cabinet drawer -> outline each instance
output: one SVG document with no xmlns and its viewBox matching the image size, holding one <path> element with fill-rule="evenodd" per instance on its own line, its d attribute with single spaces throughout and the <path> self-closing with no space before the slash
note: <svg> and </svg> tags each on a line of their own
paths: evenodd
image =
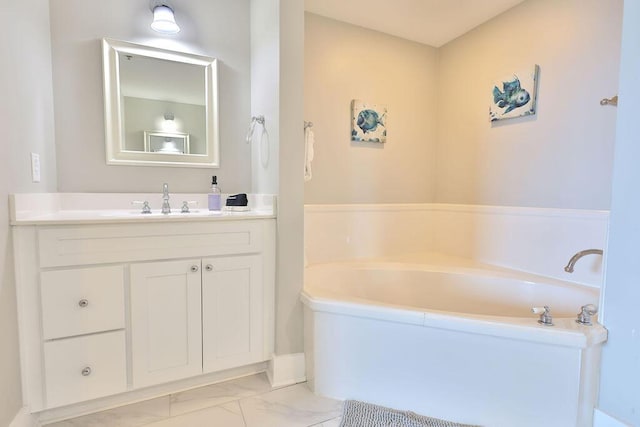
<svg viewBox="0 0 640 427">
<path fill-rule="evenodd" d="M 50 408 L 113 394 L 126 391 L 127 384 L 126 377 L 125 331 L 115 331 L 106 333 L 46 342 L 44 346 L 46 393 L 46 406 Z"/>
<path fill-rule="evenodd" d="M 142 261 L 151 260 L 236 254 L 257 253 L 262 251 L 262 237 L 263 223 L 259 221 L 233 221 L 194 222 L 127 224 L 44 228 L 38 229 L 40 267 L 48 267 Z"/>
<path fill-rule="evenodd" d="M 124 275 L 123 266 L 101 267 L 69 270 L 51 271 L 41 273 L 41 297 L 43 336 L 45 340 L 124 328 L 125 324 L 124 307 Z"/>
</svg>

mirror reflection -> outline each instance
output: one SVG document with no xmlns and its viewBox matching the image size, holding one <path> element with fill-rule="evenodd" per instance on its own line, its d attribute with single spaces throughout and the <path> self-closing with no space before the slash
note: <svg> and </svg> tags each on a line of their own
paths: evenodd
<svg viewBox="0 0 640 427">
<path fill-rule="evenodd" d="M 170 51 L 118 41 L 103 39 L 105 78 L 105 111 L 107 164 L 146 164 L 209 167 L 219 166 L 218 151 L 216 61 L 212 58 Z"/>
</svg>

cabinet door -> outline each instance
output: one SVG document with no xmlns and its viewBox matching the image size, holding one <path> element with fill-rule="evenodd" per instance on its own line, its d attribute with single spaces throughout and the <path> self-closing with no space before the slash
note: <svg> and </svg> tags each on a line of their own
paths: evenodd
<svg viewBox="0 0 640 427">
<path fill-rule="evenodd" d="M 199 259 L 189 260 L 158 262 L 131 265 L 131 316 L 132 366 L 133 384 L 136 388 L 165 382 L 200 374 L 202 370 L 201 311 L 201 263 Z"/>
<path fill-rule="evenodd" d="M 203 260 L 202 308 L 203 312 L 203 372 L 210 372 L 261 361 L 265 359 L 263 352 L 263 305 L 262 262 L 260 256 L 238 256 L 230 257 L 211 258 Z"/>
</svg>

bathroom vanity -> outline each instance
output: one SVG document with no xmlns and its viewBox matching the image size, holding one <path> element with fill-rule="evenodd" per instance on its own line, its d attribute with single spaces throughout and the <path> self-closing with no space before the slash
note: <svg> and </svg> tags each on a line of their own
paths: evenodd
<svg viewBox="0 0 640 427">
<path fill-rule="evenodd" d="M 262 370 L 273 352 L 274 320 L 275 210 L 272 196 L 252 196 L 250 212 L 211 212 L 203 210 L 165 215 L 154 212 L 145 215 L 129 207 L 131 201 L 156 195 L 17 194 L 12 196 L 12 225 L 14 242 L 24 402 L 32 413 L 73 405 L 58 414 L 79 412 L 149 397 Z M 74 404 L 93 400 L 90 405 L 74 408 Z M 199 195 L 185 195 L 186 200 L 198 199 Z"/>
</svg>

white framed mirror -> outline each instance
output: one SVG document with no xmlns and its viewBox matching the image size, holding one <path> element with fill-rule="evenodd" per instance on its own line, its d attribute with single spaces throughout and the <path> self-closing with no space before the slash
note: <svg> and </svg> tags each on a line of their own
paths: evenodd
<svg viewBox="0 0 640 427">
<path fill-rule="evenodd" d="M 104 38 L 102 43 L 103 55 L 106 163 L 112 165 L 171 166 L 184 167 L 220 167 L 219 144 L 217 59 L 209 57 L 173 51 Z"/>
</svg>

